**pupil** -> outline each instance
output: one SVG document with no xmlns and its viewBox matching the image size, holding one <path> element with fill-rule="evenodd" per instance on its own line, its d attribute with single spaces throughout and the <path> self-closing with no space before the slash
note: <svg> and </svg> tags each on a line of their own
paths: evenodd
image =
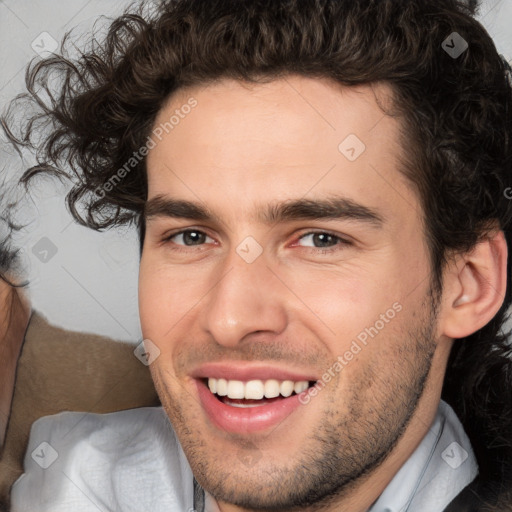
<svg viewBox="0 0 512 512">
<path fill-rule="evenodd" d="M 313 239 L 315 247 L 329 247 L 335 244 L 335 237 L 332 235 L 324 233 L 318 233 L 313 235 Z"/>
<path fill-rule="evenodd" d="M 199 232 L 193 231 L 189 231 L 184 233 L 183 237 L 185 245 L 195 245 L 199 244 L 204 243 L 204 234 Z"/>
</svg>

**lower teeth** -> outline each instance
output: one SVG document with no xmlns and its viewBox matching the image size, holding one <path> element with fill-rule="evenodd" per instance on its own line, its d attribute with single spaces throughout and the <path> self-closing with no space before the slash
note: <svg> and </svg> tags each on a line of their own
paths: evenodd
<svg viewBox="0 0 512 512">
<path fill-rule="evenodd" d="M 285 398 L 281 396 L 269 399 L 265 398 L 260 400 L 240 399 L 231 399 L 227 396 L 221 397 L 215 395 L 220 401 L 227 405 L 234 407 L 243 408 L 247 408 L 260 407 L 274 402 L 280 400 Z"/>
<path fill-rule="evenodd" d="M 223 402 L 233 407 L 242 408 L 250 408 L 259 407 L 265 404 L 261 403 L 263 404 L 247 404 L 237 403 Z"/>
</svg>

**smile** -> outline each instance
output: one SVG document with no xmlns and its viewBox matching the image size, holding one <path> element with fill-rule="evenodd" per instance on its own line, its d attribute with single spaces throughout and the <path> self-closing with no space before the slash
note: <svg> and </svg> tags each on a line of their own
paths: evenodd
<svg viewBox="0 0 512 512">
<path fill-rule="evenodd" d="M 298 396 L 307 391 L 317 381 L 301 379 L 293 380 L 289 379 L 281 380 L 273 378 L 251 379 L 246 380 L 230 379 L 216 376 L 196 378 L 196 384 L 199 397 L 202 407 L 209 421 L 217 428 L 226 432 L 239 434 L 260 432 L 269 429 L 273 430 L 302 406 Z"/>
</svg>

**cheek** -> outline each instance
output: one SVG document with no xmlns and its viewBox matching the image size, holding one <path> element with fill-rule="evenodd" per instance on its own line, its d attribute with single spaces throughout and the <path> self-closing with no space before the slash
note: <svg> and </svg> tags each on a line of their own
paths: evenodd
<svg viewBox="0 0 512 512">
<path fill-rule="evenodd" d="M 139 273 L 139 288 L 138 292 L 139 304 L 139 312 L 142 330 L 144 337 L 151 339 L 158 339 L 159 327 L 162 320 L 166 318 L 165 313 L 165 305 L 168 299 L 166 295 L 168 288 L 163 280 L 158 278 L 154 271 L 154 267 L 143 257 L 141 263 Z"/>
<path fill-rule="evenodd" d="M 388 284 L 378 280 L 376 276 L 367 271 L 348 269 L 341 271 L 321 271 L 295 273 L 293 291 L 301 302 L 301 308 L 304 312 L 304 304 L 314 315 L 307 315 L 317 324 L 323 324 L 326 328 L 326 334 L 329 339 L 344 340 L 351 339 L 367 326 L 374 323 L 393 303 L 392 297 L 397 295 Z"/>
<path fill-rule="evenodd" d="M 186 319 L 195 311 L 199 300 L 205 293 L 203 286 L 205 279 L 194 275 L 184 269 L 176 269 L 149 258 L 142 257 L 139 273 L 139 311 L 142 330 L 145 337 L 157 340 L 167 339 L 182 326 L 186 323 Z"/>
</svg>

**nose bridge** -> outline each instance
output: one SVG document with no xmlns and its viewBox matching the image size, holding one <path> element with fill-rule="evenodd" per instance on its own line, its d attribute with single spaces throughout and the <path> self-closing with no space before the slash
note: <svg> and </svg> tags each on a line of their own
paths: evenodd
<svg viewBox="0 0 512 512">
<path fill-rule="evenodd" d="M 240 254 L 240 248 L 247 248 L 242 242 L 237 251 L 233 250 L 223 263 L 222 271 L 219 272 L 219 279 L 212 289 L 208 296 L 203 317 L 203 328 L 209 332 L 220 345 L 235 346 L 247 335 L 253 332 L 264 331 L 278 333 L 284 329 L 286 324 L 286 314 L 276 288 L 277 283 L 269 269 L 263 254 L 254 259 L 245 257 L 244 253 Z"/>
</svg>

